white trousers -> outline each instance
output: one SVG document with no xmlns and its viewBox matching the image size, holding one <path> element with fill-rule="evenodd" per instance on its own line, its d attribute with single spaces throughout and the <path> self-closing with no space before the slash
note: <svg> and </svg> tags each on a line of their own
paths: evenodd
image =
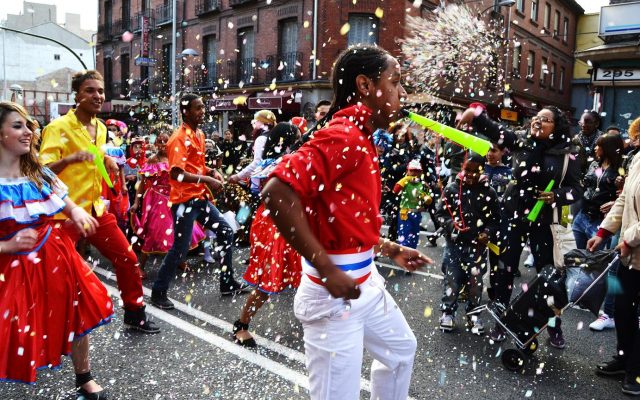
<svg viewBox="0 0 640 400">
<path fill-rule="evenodd" d="M 358 299 L 348 301 L 331 297 L 326 288 L 310 281 L 304 274 L 294 302 L 294 310 L 304 329 L 306 363 L 310 378 L 310 394 L 312 400 L 360 400 L 360 380 L 364 347 L 375 358 L 371 368 L 371 400 L 398 400 L 407 399 L 416 348 L 416 339 L 399 308 L 384 287 L 384 280 L 373 267 L 372 276 L 360 286 L 361 294 Z"/>
</svg>

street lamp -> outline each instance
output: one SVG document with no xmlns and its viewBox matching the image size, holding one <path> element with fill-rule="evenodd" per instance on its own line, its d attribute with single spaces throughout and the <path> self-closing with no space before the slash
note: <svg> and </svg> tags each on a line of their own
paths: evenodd
<svg viewBox="0 0 640 400">
<path fill-rule="evenodd" d="M 490 9 L 493 8 L 494 12 L 498 12 L 499 8 L 502 7 L 510 7 L 516 4 L 516 0 L 494 0 L 494 5 L 490 6 L 484 10 L 479 14 L 483 14 Z"/>
</svg>

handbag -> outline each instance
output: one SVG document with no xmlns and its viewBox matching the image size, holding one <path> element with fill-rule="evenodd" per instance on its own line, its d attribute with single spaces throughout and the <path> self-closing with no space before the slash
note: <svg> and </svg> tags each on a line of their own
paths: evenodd
<svg viewBox="0 0 640 400">
<path fill-rule="evenodd" d="M 566 221 L 559 222 L 557 209 L 553 211 L 553 222 L 550 227 L 553 239 L 553 253 L 554 265 L 558 268 L 564 268 L 565 264 L 564 255 L 577 247 L 571 226 L 569 223 L 563 223 Z M 561 179 L 558 187 L 561 187 L 568 167 L 569 158 L 569 154 L 567 153 L 564 158 L 563 169 Z"/>
</svg>

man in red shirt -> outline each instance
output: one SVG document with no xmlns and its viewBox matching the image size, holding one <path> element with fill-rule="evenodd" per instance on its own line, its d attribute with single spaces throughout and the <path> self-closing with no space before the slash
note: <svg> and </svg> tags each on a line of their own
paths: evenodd
<svg viewBox="0 0 640 400">
<path fill-rule="evenodd" d="M 175 276 L 177 267 L 185 258 L 191 242 L 193 226 L 196 220 L 206 229 L 216 232 L 217 241 L 222 245 L 224 254 L 220 277 L 220 291 L 222 295 L 238 294 L 246 291 L 247 287 L 236 282 L 233 276 L 232 258 L 233 250 L 233 231 L 220 212 L 207 198 L 207 188 L 212 194 L 217 192 L 223 188 L 223 179 L 218 172 L 206 166 L 205 157 L 205 136 L 198 127 L 204 120 L 205 106 L 200 96 L 190 93 L 185 93 L 180 100 L 180 107 L 183 123 L 171 136 L 166 146 L 170 173 L 170 200 L 174 223 L 174 243 L 164 259 L 152 289 L 151 303 L 162 309 L 173 309 L 174 305 L 167 296 L 169 285 Z"/>
</svg>

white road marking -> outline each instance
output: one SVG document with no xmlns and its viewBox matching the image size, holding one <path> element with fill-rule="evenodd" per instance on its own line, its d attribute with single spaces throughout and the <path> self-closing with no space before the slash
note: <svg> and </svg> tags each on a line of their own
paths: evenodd
<svg viewBox="0 0 640 400">
<path fill-rule="evenodd" d="M 207 331 L 157 308 L 150 306 L 145 310 L 150 314 L 180 329 L 206 341 L 247 361 L 263 367 L 259 362 L 254 362 L 254 358 L 260 362 L 265 360 L 279 367 L 272 367 L 278 371 L 289 371 L 303 376 L 307 380 L 305 387 L 297 381 L 298 377 L 293 375 L 291 379 L 264 366 L 264 368 L 290 381 L 308 389 L 308 377 L 290 369 L 281 364 L 259 355 L 217 335 Z M 232 332 L 232 324 L 189 306 L 174 299 L 170 298 L 177 310 L 198 319 L 217 327 L 227 332 Z M 280 354 L 290 359 L 304 363 L 304 354 L 295 350 L 277 343 L 253 333 L 254 338 L 259 345 L 272 351 Z M 93 270 L 98 274 L 110 280 L 117 281 L 115 274 L 96 265 Z M 361 378 L 361 389 L 367 392 L 371 392 L 371 385 L 368 379 Z M 104 284 L 113 296 L 119 297 L 119 291 L 108 284 Z M 147 296 L 151 296 L 151 290 L 143 285 L 143 293 Z M 215 338 L 215 343 L 201 337 L 200 334 L 212 339 Z M 177 321 L 180 325 L 176 325 L 171 321 Z M 194 329 L 198 330 L 198 334 L 194 333 Z M 240 354 L 235 352 L 241 350 Z"/>
<path fill-rule="evenodd" d="M 417 270 L 418 271 L 413 271 L 412 274 L 413 274 L 430 277 L 435 278 L 439 280 L 443 280 L 445 278 L 441 275 Z M 404 269 L 398 266 L 386 263 L 384 263 L 376 261 L 375 263 L 378 265 L 388 268 L 402 271 L 406 271 Z"/>
<path fill-rule="evenodd" d="M 289 381 L 303 388 L 308 389 L 309 385 L 308 376 L 294 370 L 254 352 L 237 345 L 221 337 L 183 320 L 171 314 L 154 307 L 147 307 L 146 312 L 151 315 L 220 349 L 224 351 L 232 354 L 245 361 L 252 363 Z M 119 297 L 119 290 L 111 285 L 104 284 L 112 296 Z"/>
</svg>

